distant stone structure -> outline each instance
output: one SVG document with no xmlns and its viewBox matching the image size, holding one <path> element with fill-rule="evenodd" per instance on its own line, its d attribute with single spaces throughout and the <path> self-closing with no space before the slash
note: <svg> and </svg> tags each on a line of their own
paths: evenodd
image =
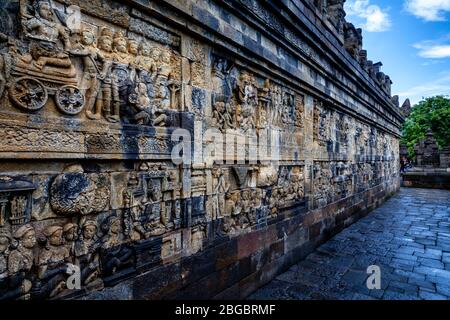
<svg viewBox="0 0 450 320">
<path fill-rule="evenodd" d="M 156 0 L 140 1 L 92 0 L 9 0 L 0 4 L 0 299 L 74 299 L 243 298 L 303 257 L 333 234 L 370 212 L 399 189 L 399 131 L 403 118 L 398 107 L 398 97 L 391 97 L 391 78 L 381 71 L 382 64 L 369 61 L 362 42 L 362 31 L 345 21 L 344 0 L 298 0 L 276 1 L 248 0 Z M 70 286 L 75 276 L 81 287 Z"/>
<path fill-rule="evenodd" d="M 434 188 L 450 189 L 450 147 L 440 150 L 431 130 L 429 130 L 426 136 L 426 138 L 418 142 L 414 147 L 414 149 L 416 156 L 415 166 L 412 171 L 403 174 L 403 182 L 404 186 L 411 187 Z"/>
<path fill-rule="evenodd" d="M 409 98 L 407 98 L 404 102 L 401 107 L 401 111 L 402 115 L 406 118 L 410 115 L 412 110 L 411 103 Z"/>
<path fill-rule="evenodd" d="M 416 155 L 416 162 L 417 166 L 421 167 L 425 167 L 432 168 L 440 166 L 440 154 L 438 145 L 435 139 L 431 130 L 428 130 L 427 134 L 425 139 L 420 141 L 414 146 L 414 150 Z"/>
</svg>

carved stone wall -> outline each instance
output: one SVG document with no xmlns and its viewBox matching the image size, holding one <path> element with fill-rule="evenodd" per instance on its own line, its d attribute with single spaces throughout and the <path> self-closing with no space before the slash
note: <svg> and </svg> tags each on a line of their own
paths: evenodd
<svg viewBox="0 0 450 320">
<path fill-rule="evenodd" d="M 0 299 L 139 298 L 243 298 L 310 252 L 313 248 L 378 205 L 399 188 L 399 126 L 403 119 L 390 93 L 390 78 L 380 71 L 381 64 L 372 64 L 362 46 L 361 30 L 346 22 L 343 1 L 282 1 L 236 0 L 214 1 L 12 0 L 0 5 Z M 74 289 L 72 281 L 79 270 L 80 287 Z"/>
</svg>

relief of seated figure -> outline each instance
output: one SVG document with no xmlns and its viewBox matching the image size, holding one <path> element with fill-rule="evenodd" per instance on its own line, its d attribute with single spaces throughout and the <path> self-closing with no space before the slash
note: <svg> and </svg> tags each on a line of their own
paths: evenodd
<svg viewBox="0 0 450 320">
<path fill-rule="evenodd" d="M 71 78 L 76 76 L 76 71 L 69 57 L 68 52 L 71 46 L 69 38 L 70 32 L 61 22 L 56 15 L 51 5 L 48 1 L 41 0 L 36 2 L 34 7 L 35 11 L 35 16 L 22 22 L 27 33 L 27 37 L 32 40 L 30 47 L 31 57 L 26 55 L 21 57 L 17 65 L 26 68 L 31 68 L 31 71 L 40 71 L 45 74 L 57 76 L 63 76 Z"/>
<path fill-rule="evenodd" d="M 101 255 L 103 276 L 111 276 L 120 270 L 123 270 L 133 265 L 133 251 L 124 242 L 124 238 L 122 234 L 121 220 L 117 217 L 110 215 L 102 225 L 102 229 L 104 233 L 103 242 L 100 249 Z"/>
<path fill-rule="evenodd" d="M 154 113 L 153 109 L 151 105 L 151 100 L 148 95 L 148 90 L 147 85 L 143 82 L 139 82 L 136 86 L 134 93 L 130 95 L 129 99 L 131 103 L 135 106 L 138 112 L 134 117 L 137 123 L 143 125 L 149 125 L 153 124 L 154 117 Z"/>
<path fill-rule="evenodd" d="M 46 238 L 46 246 L 40 251 L 38 259 L 38 282 L 35 289 L 36 295 L 40 296 L 44 294 L 44 296 L 54 297 L 60 293 L 65 289 L 66 274 L 68 267 L 67 263 L 70 262 L 70 250 L 64 245 L 63 238 L 63 228 L 59 226 L 49 226 L 43 232 Z"/>
<path fill-rule="evenodd" d="M 76 257 L 76 265 L 80 266 L 81 274 L 81 282 L 84 286 L 90 284 L 97 280 L 100 274 L 100 270 L 99 251 L 101 243 L 99 241 L 97 233 L 97 223 L 92 220 L 87 220 L 81 227 L 82 231 L 78 239 L 75 244 L 74 252 Z"/>
</svg>

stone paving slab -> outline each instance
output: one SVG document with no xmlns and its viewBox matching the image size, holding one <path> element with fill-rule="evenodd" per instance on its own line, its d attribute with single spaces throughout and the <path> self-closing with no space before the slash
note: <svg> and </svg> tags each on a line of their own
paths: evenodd
<svg viewBox="0 0 450 320">
<path fill-rule="evenodd" d="M 450 300 L 450 191 L 426 189 L 410 189 L 404 188 L 381 207 L 343 231 L 312 253 L 304 260 L 295 265 L 291 269 L 251 295 L 248 299 L 275 300 L 374 300 Z M 381 270 L 381 290 L 368 290 L 366 283 L 368 277 L 367 268 L 371 265 L 378 265 Z"/>
</svg>

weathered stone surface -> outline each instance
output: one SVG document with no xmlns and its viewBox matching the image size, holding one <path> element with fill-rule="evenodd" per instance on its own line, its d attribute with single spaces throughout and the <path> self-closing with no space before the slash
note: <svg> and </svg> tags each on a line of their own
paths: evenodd
<svg viewBox="0 0 450 320">
<path fill-rule="evenodd" d="M 312 251 L 315 247 L 372 210 L 399 189 L 398 149 L 399 127 L 403 119 L 390 94 L 391 79 L 380 70 L 382 63 L 372 63 L 363 49 L 361 31 L 345 21 L 342 1 L 289 0 L 282 3 L 254 0 L 224 1 L 14 0 L 0 3 L 0 299 L 156 298 L 243 298 Z M 80 288 L 71 288 L 72 272 L 80 281 Z"/>
</svg>

